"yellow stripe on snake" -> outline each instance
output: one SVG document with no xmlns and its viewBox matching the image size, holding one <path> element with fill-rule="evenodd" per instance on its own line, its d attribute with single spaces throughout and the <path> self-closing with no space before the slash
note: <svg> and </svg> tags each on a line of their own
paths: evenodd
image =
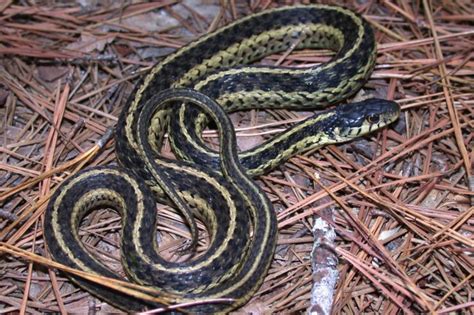
<svg viewBox="0 0 474 315">
<path fill-rule="evenodd" d="M 272 205 L 260 187 L 251 179 L 276 167 L 295 154 L 324 145 L 344 142 L 385 126 L 398 118 L 399 108 L 395 102 L 377 99 L 339 106 L 311 117 L 253 149 L 238 154 L 234 129 L 226 113 L 244 109 L 261 108 L 313 109 L 325 107 L 339 102 L 354 94 L 365 83 L 373 68 L 376 54 L 374 35 L 366 21 L 351 11 L 338 7 L 312 5 L 279 8 L 251 15 L 204 36 L 176 51 L 157 64 L 136 88 L 123 110 L 116 128 L 116 151 L 121 167 L 102 167 L 86 169 L 68 179 L 56 190 L 47 208 L 44 232 L 49 250 L 55 260 L 71 267 L 117 279 L 121 278 L 91 254 L 81 241 L 78 232 L 81 220 L 92 210 L 103 207 L 115 208 L 122 218 L 121 245 L 123 266 L 130 280 L 148 287 L 155 288 L 174 303 L 198 302 L 207 299 L 230 298 L 234 302 L 194 305 L 188 311 L 203 313 L 227 312 L 246 303 L 259 288 L 272 262 L 277 235 L 276 217 Z M 210 235 L 209 247 L 201 256 L 184 262 L 170 262 L 160 257 L 156 240 L 156 200 L 172 205 L 184 216 L 192 236 L 188 251 L 194 249 L 199 238 L 193 211 L 198 211 Z M 287 50 L 292 44 L 296 49 L 325 48 L 338 52 L 329 62 L 314 67 L 294 68 L 249 65 L 267 55 Z M 74 276 L 69 276 L 75 283 L 99 298 L 125 311 L 139 311 L 164 305 L 137 299 Z M 219 152 L 207 148 L 200 135 L 209 121 L 215 124 L 219 132 Z M 167 131 L 177 160 L 171 160 L 160 155 L 163 138 Z"/>
</svg>

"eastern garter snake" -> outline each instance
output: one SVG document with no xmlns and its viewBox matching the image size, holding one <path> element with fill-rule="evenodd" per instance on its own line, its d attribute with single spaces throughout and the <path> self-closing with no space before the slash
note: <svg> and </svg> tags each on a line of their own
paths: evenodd
<svg viewBox="0 0 474 315">
<path fill-rule="evenodd" d="M 322 107 L 336 103 L 355 93 L 367 80 L 375 61 L 375 40 L 370 26 L 354 12 L 337 7 L 313 5 L 280 8 L 248 16 L 190 43 L 158 63 L 136 88 L 123 110 L 116 128 L 116 151 L 121 167 L 105 167 L 86 169 L 66 180 L 54 194 L 47 208 L 44 231 L 49 249 L 54 259 L 69 266 L 114 278 L 120 278 L 91 255 L 80 241 L 78 231 L 81 220 L 91 210 L 103 207 L 114 207 L 122 216 L 122 257 L 124 268 L 132 281 L 161 290 L 175 302 L 189 302 L 222 297 L 235 299 L 232 304 L 203 304 L 190 309 L 194 312 L 226 312 L 245 303 L 260 286 L 272 260 L 276 239 L 276 219 L 272 207 L 265 194 L 249 177 L 261 174 L 275 167 L 294 154 L 326 144 L 343 142 L 385 126 L 398 117 L 399 109 L 395 102 L 375 99 L 348 105 L 340 105 L 333 109 L 311 117 L 254 149 L 237 156 L 234 130 L 225 112 L 251 108 L 291 108 L 298 109 Z M 159 256 L 155 239 L 156 219 L 155 200 L 152 196 L 173 205 L 184 215 L 193 238 L 192 249 L 197 241 L 197 229 L 191 209 L 197 210 L 205 223 L 211 240 L 205 253 L 193 260 L 177 263 L 168 262 Z M 292 45 L 297 49 L 310 48 L 327 48 L 337 51 L 336 56 L 325 64 L 307 68 L 293 68 L 247 65 L 269 54 L 286 50 Z M 70 276 L 76 283 L 99 298 L 127 311 L 137 311 L 160 305 L 138 300 L 81 279 Z M 203 112 L 219 127 L 220 152 L 209 151 L 198 136 L 207 122 Z M 178 160 L 165 159 L 159 153 L 164 135 L 167 130 Z"/>
</svg>

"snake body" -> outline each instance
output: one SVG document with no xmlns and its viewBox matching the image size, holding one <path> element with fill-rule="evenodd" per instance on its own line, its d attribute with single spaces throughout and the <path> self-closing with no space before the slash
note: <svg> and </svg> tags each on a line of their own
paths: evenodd
<svg viewBox="0 0 474 315">
<path fill-rule="evenodd" d="M 319 5 L 280 8 L 255 14 L 232 23 L 185 46 L 158 63 L 136 87 L 120 116 L 116 129 L 116 152 L 121 166 L 92 168 L 80 172 L 63 182 L 53 195 L 46 212 L 44 232 L 49 249 L 54 259 L 68 266 L 117 279 L 122 279 L 88 252 L 77 233 L 83 217 L 93 209 L 111 207 L 117 210 L 122 218 L 122 237 L 121 246 L 123 266 L 129 278 L 137 283 L 157 289 L 168 303 L 197 302 L 204 299 L 231 298 L 233 303 L 203 304 L 191 307 L 191 311 L 204 313 L 227 312 L 247 302 L 260 286 L 270 266 L 276 242 L 276 218 L 271 204 L 265 194 L 251 178 L 273 169 L 294 154 L 327 144 L 343 142 L 385 126 L 398 117 L 399 108 L 394 102 L 375 99 L 337 107 L 309 118 L 252 150 L 238 154 L 233 127 L 226 113 L 248 108 L 316 108 L 331 105 L 355 93 L 366 81 L 373 67 L 375 58 L 375 43 L 372 31 L 366 22 L 356 14 L 343 8 Z M 159 255 L 154 232 L 156 228 L 155 199 L 171 204 L 182 213 L 189 227 L 193 242 L 189 245 L 188 250 L 195 248 L 198 236 L 193 210 L 201 216 L 210 236 L 209 248 L 193 260 L 177 263 L 167 261 Z M 328 48 L 337 51 L 336 56 L 326 64 L 307 68 L 292 68 L 248 65 L 269 54 L 291 48 Z M 107 302 L 127 311 L 138 311 L 163 305 L 130 297 L 75 276 L 70 276 L 78 285 Z M 199 135 L 209 120 L 219 129 L 219 152 L 207 148 Z M 159 154 L 164 134 L 168 131 L 177 160 L 166 159 Z"/>
</svg>

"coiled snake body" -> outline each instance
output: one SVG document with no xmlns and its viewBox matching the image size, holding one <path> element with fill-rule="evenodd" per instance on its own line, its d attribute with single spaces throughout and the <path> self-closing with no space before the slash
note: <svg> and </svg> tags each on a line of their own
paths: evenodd
<svg viewBox="0 0 474 315">
<path fill-rule="evenodd" d="M 132 281 L 158 289 L 166 303 L 194 302 L 205 299 L 230 298 L 234 302 L 196 305 L 190 309 L 194 312 L 226 312 L 243 304 L 254 294 L 261 284 L 273 258 L 277 231 L 275 214 L 265 194 L 251 178 L 268 171 L 297 153 L 327 144 L 343 142 L 385 126 L 398 117 L 399 109 L 394 102 L 375 99 L 348 105 L 342 105 L 309 118 L 252 150 L 237 154 L 235 134 L 226 112 L 252 108 L 288 108 L 299 109 L 323 107 L 336 103 L 355 93 L 366 81 L 373 67 L 375 58 L 375 43 L 372 31 L 366 22 L 353 12 L 339 7 L 313 5 L 288 7 L 266 11 L 249 16 L 202 37 L 172 54 L 156 65 L 137 87 L 123 110 L 116 128 L 116 151 L 121 167 L 103 167 L 86 169 L 66 180 L 54 194 L 47 209 L 44 231 L 49 250 L 55 260 L 72 267 L 113 278 L 120 278 L 86 250 L 78 235 L 79 224 L 87 213 L 99 207 L 113 207 L 122 215 L 122 238 L 121 247 L 124 269 Z M 179 209 L 189 226 L 193 241 L 188 249 L 195 248 L 198 236 L 192 208 L 197 209 L 210 235 L 209 248 L 200 256 L 187 262 L 173 263 L 160 258 L 155 240 L 156 216 L 155 197 Z M 329 48 L 338 52 L 329 63 L 307 68 L 292 68 L 248 65 L 269 54 L 290 48 Z M 76 283 L 101 299 L 127 311 L 137 311 L 163 305 L 130 297 L 77 277 L 71 276 Z M 208 149 L 199 135 L 210 119 L 219 129 L 219 153 Z M 159 153 L 164 135 L 168 130 L 177 161 L 164 158 Z"/>
</svg>

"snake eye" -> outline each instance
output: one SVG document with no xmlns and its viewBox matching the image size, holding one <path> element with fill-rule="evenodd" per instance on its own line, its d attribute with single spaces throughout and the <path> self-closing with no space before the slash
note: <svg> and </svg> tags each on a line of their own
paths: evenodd
<svg viewBox="0 0 474 315">
<path fill-rule="evenodd" d="M 367 117 L 367 121 L 372 124 L 375 124 L 379 122 L 380 118 L 380 116 L 376 114 L 371 114 L 373 115 L 368 115 Z"/>
</svg>

